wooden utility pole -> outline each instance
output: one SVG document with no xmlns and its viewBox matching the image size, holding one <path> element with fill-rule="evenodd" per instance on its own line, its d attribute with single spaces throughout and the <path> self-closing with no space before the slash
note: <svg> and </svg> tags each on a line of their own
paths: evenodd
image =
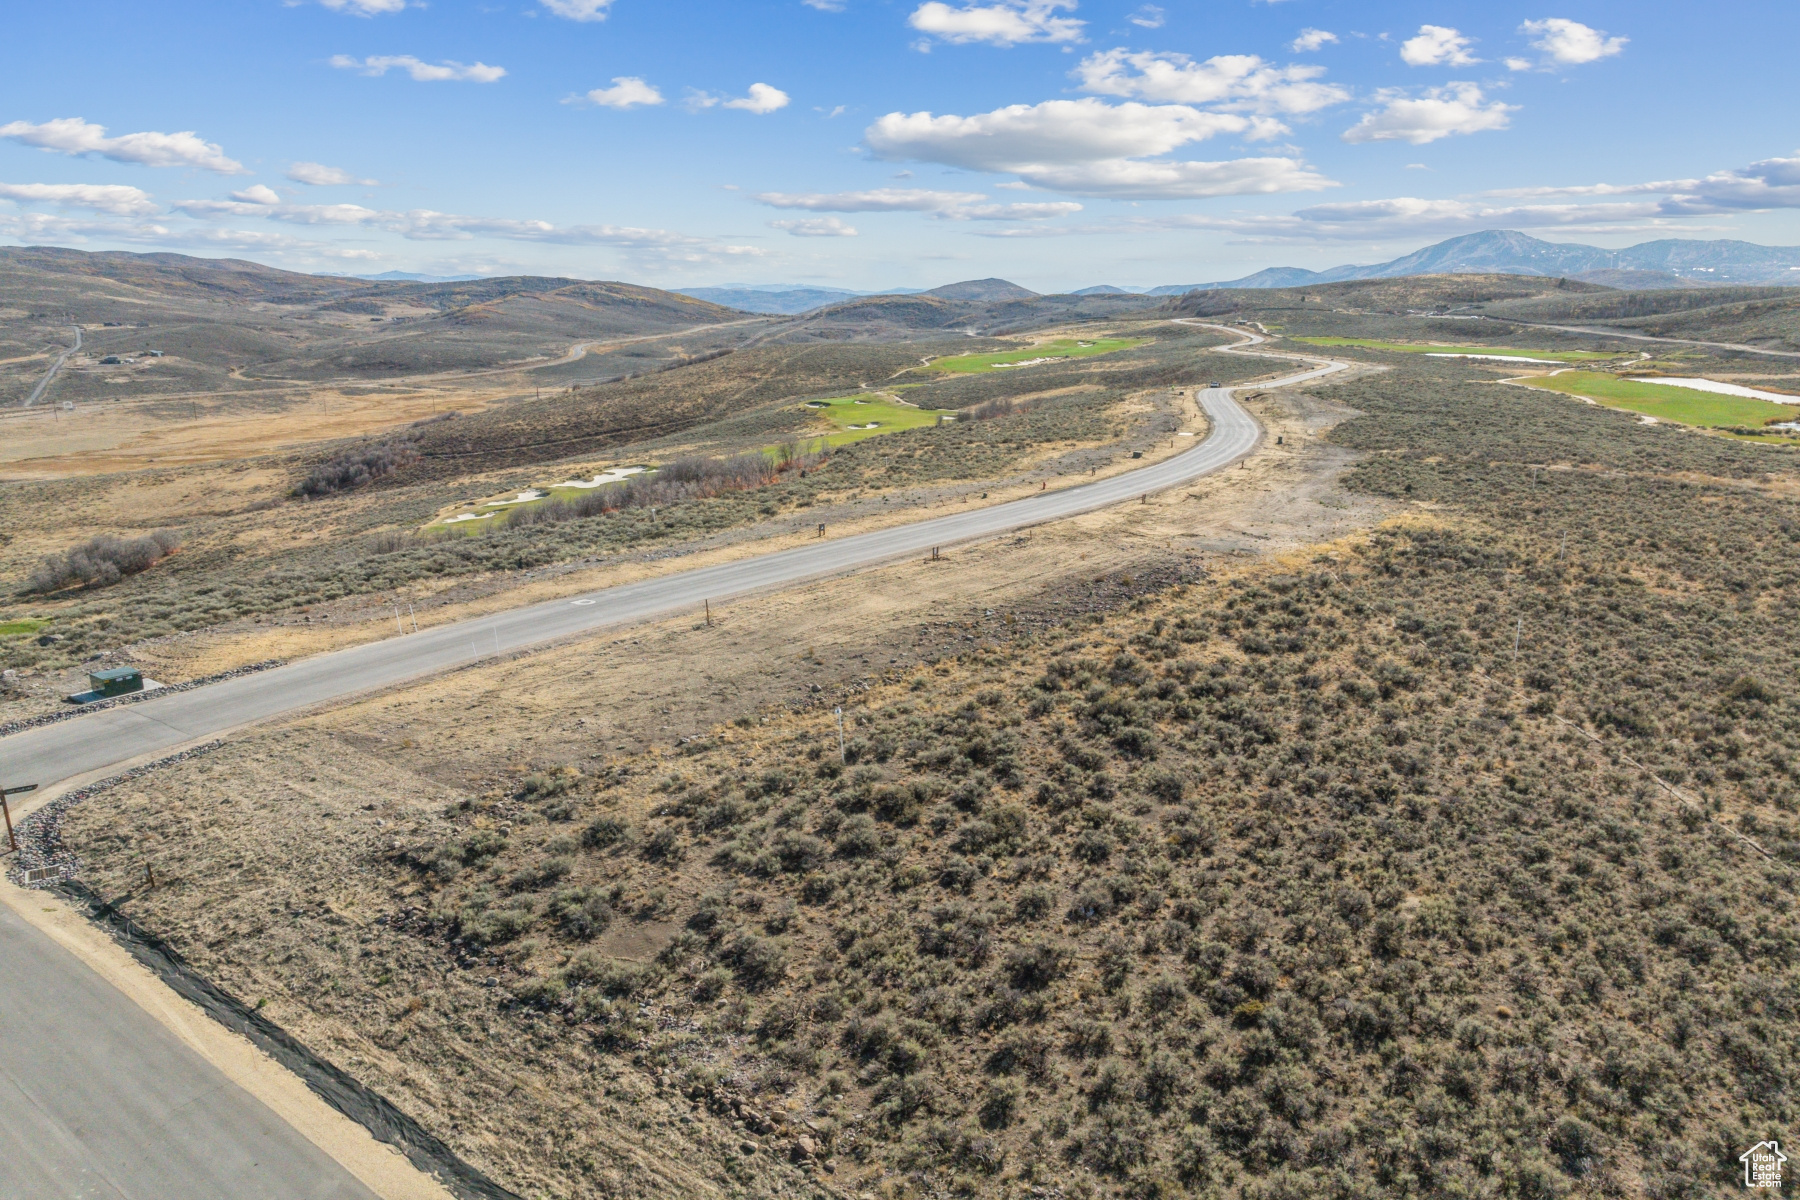
<svg viewBox="0 0 1800 1200">
<path fill-rule="evenodd" d="M 4 822 L 9 846 L 8 853 L 17 853 L 19 849 L 10 815 L 10 807 L 7 796 L 35 791 L 38 785 L 34 784 L 20 787 L 8 788 L 0 787 L 0 815 L 4 815 Z"/>
<path fill-rule="evenodd" d="M 835 713 L 837 720 L 840 743 L 840 763 L 844 763 L 846 759 L 846 749 L 843 719 L 843 711 L 841 707 L 836 707 Z"/>
</svg>

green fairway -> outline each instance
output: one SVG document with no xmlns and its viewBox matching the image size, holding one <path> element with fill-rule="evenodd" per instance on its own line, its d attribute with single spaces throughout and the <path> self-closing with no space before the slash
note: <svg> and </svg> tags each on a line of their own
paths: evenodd
<svg viewBox="0 0 1800 1200">
<path fill-rule="evenodd" d="M 1761 427 L 1771 420 L 1792 420 L 1800 418 L 1800 405 L 1790 406 L 1750 397 L 1737 397 L 1679 387 L 1639 382 L 1606 374 L 1572 371 L 1532 380 L 1530 385 L 1592 400 L 1604 406 L 1638 412 L 1664 421 L 1703 427 Z"/>
<path fill-rule="evenodd" d="M 940 416 L 952 414 L 905 405 L 877 392 L 858 395 L 808 401 L 805 407 L 835 425 L 838 431 L 827 435 L 825 439 L 828 445 L 838 446 L 893 432 L 935 425 Z"/>
<path fill-rule="evenodd" d="M 1363 339 L 1328 337 L 1299 337 L 1292 340 L 1319 346 L 1355 347 L 1405 353 L 1453 355 L 1483 355 L 1508 358 L 1539 359 L 1564 362 L 1572 362 L 1615 359 L 1624 356 L 1624 352 L 1562 351 L 1524 349 L 1490 346 L 1453 346 L 1387 342 Z"/>
<path fill-rule="evenodd" d="M 16 636 L 34 633 L 43 627 L 47 622 L 43 620 L 26 618 L 0 622 L 0 637 Z"/>
<path fill-rule="evenodd" d="M 954 373 L 974 373 L 1017 368 L 1042 362 L 1089 357 L 1132 348 L 1150 341 L 1144 338 L 1103 338 L 1089 340 L 1061 339 L 1019 350 L 995 353 L 962 355 L 937 359 L 918 369 Z"/>
</svg>

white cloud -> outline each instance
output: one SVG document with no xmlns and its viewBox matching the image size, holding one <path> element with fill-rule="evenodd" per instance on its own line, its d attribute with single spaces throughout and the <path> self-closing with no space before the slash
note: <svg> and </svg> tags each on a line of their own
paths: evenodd
<svg viewBox="0 0 1800 1200">
<path fill-rule="evenodd" d="M 990 4 L 968 3 L 956 8 L 937 0 L 928 0 L 910 15 L 909 23 L 914 29 L 955 44 L 982 43 L 1003 46 L 1039 42 L 1058 43 L 1079 42 L 1085 23 L 1077 19 L 1055 16 L 1056 9 L 1076 9 L 1075 0 L 1003 0 Z"/>
<path fill-rule="evenodd" d="M 770 226 L 798 237 L 849 237 L 858 236 L 858 230 L 836 217 L 822 217 L 771 221 Z"/>
<path fill-rule="evenodd" d="M 1319 29 L 1309 27 L 1303 29 L 1290 45 L 1292 51 L 1298 53 L 1314 52 L 1326 45 L 1338 43 L 1340 40 L 1335 33 Z"/>
<path fill-rule="evenodd" d="M 383 76 L 391 69 L 405 70 L 415 82 L 457 81 L 461 82 L 494 83 L 507 74 L 504 68 L 481 63 L 465 64 L 453 61 L 431 64 L 410 55 L 390 56 L 372 56 L 361 60 L 345 55 L 336 55 L 329 61 L 332 66 L 340 69 L 355 70 L 366 76 Z"/>
<path fill-rule="evenodd" d="M 1164 154 L 1192 141 L 1247 130 L 1250 122 L 1237 115 L 1205 112 L 1183 105 L 1110 104 L 1092 98 L 1014 105 L 972 116 L 937 115 L 927 112 L 885 114 L 865 131 L 866 141 L 879 157 L 892 160 L 913 159 L 977 170 L 1019 174 L 1042 163 L 1066 164 Z"/>
<path fill-rule="evenodd" d="M 1480 62 L 1470 52 L 1472 40 L 1462 35 L 1455 28 L 1426 24 L 1421 26 L 1418 34 L 1401 45 L 1401 59 L 1411 66 L 1465 66 Z"/>
<path fill-rule="evenodd" d="M 1256 121 L 1236 114 L 1204 111 L 1182 105 L 1108 104 L 1095 98 L 1012 106 L 973 116 L 889 113 L 865 130 L 865 141 L 878 158 L 928 161 L 973 170 L 1012 174 L 1035 186 L 1082 195 L 1127 198 L 1181 198 L 1313 189 L 1335 185 L 1295 159 L 1259 158 L 1222 162 L 1141 161 L 1216 134 L 1254 131 Z"/>
<path fill-rule="evenodd" d="M 1545 54 L 1550 61 L 1562 65 L 1578 65 L 1621 54 L 1629 39 L 1623 36 L 1607 37 L 1604 33 L 1581 23 L 1564 18 L 1549 18 L 1540 20 L 1527 20 L 1520 27 L 1520 32 L 1535 36 L 1532 46 Z"/>
<path fill-rule="evenodd" d="M 1021 220 L 1033 221 L 1053 219 L 1082 211 L 1084 206 L 1072 201 L 1055 202 L 1032 202 L 974 205 L 945 210 L 939 214 L 942 219 L 985 221 Z"/>
<path fill-rule="evenodd" d="M 370 179 L 358 179 L 345 169 L 310 162 L 296 162 L 291 164 L 285 176 L 291 181 L 310 186 L 339 186 L 346 185 L 377 186 L 377 181 Z"/>
<path fill-rule="evenodd" d="M 281 196 L 266 185 L 258 184 L 230 194 L 235 201 L 260 205 L 276 205 L 282 202 Z"/>
<path fill-rule="evenodd" d="M 789 94 L 766 83 L 758 82 L 751 84 L 746 97 L 725 101 L 723 107 L 742 110 L 758 115 L 766 115 L 787 106 L 790 102 Z"/>
<path fill-rule="evenodd" d="M 605 20 L 613 0 L 541 0 L 542 6 L 554 15 L 571 20 L 589 22 Z"/>
<path fill-rule="evenodd" d="M 643 261 L 659 265 L 721 262 L 737 257 L 763 255 L 758 247 L 722 244 L 712 239 L 656 229 L 602 225 L 558 226 L 545 221 L 462 215 L 423 209 L 385 211 L 354 204 L 268 204 L 237 198 L 222 201 L 202 200 L 184 201 L 173 208 L 193 218 L 256 217 L 299 226 L 360 228 L 390 233 L 414 241 L 466 240 L 481 237 L 559 245 L 608 246 L 628 251 Z M 238 195 L 250 195 L 255 188 Z"/>
<path fill-rule="evenodd" d="M 665 99 L 659 90 L 638 77 L 612 77 L 613 87 L 589 90 L 582 99 L 591 104 L 618 109 L 627 109 L 631 107 L 661 105 L 665 103 Z"/>
<path fill-rule="evenodd" d="M 895 211 L 938 212 L 977 203 L 987 198 L 981 193 L 941 191 L 918 189 L 883 188 L 861 191 L 830 193 L 760 193 L 754 199 L 771 207 L 822 212 L 890 212 Z"/>
<path fill-rule="evenodd" d="M 1132 24 L 1145 28 L 1153 29 L 1162 27 L 1165 23 L 1165 10 L 1159 6 L 1152 4 L 1143 4 L 1136 12 L 1127 18 Z"/>
<path fill-rule="evenodd" d="M 805 5 L 820 11 L 831 12 L 842 12 L 845 7 L 843 0 L 801 0 Z"/>
<path fill-rule="evenodd" d="M 1068 215 L 1082 210 L 1082 204 L 1066 201 L 1001 204 L 981 203 L 987 199 L 983 193 L 891 188 L 835 193 L 761 193 L 754 199 L 771 207 L 822 212 L 912 212 L 931 213 L 945 219 L 964 220 L 1039 220 Z"/>
<path fill-rule="evenodd" d="M 143 216 L 160 211 L 148 192 L 126 185 L 66 184 L 20 184 L 0 183 L 0 198 L 25 203 L 52 203 L 67 208 L 82 208 L 122 216 Z"/>
<path fill-rule="evenodd" d="M 408 0 L 319 0 L 324 7 L 337 11 L 363 17 L 371 17 L 379 14 L 401 12 L 406 6 Z"/>
<path fill-rule="evenodd" d="M 1166 102 L 1215 105 L 1229 109 L 1259 112 L 1307 113 L 1350 99 L 1350 92 L 1338 86 L 1314 82 L 1325 70 L 1316 66 L 1275 67 L 1254 55 L 1221 55 L 1197 63 L 1180 53 L 1134 52 L 1118 48 L 1089 56 L 1074 71 L 1085 92 Z"/>
<path fill-rule="evenodd" d="M 1126 199 L 1177 199 L 1306 191 L 1338 186 L 1297 159 L 1282 157 L 1261 157 L 1219 161 L 1170 161 L 1113 159 L 1063 167 L 1051 166 L 1035 170 L 1028 178 L 1039 187 L 1080 195 Z"/>
<path fill-rule="evenodd" d="M 1748 212 L 1800 209 L 1800 153 L 1791 157 L 1767 159 L 1699 178 L 1635 183 L 1504 189 L 1473 198 L 1434 199 L 1402 197 L 1311 206 L 1290 214 L 1225 217 L 1185 215 L 1134 223 L 1135 228 L 1202 228 L 1239 234 L 1253 239 L 1276 241 L 1364 240 L 1453 234 L 1495 228 L 1551 230 L 1597 234 L 1690 234 L 1696 231 L 1692 218 Z M 1592 197 L 1604 198 L 1597 203 L 1572 202 Z M 1496 201 L 1541 201 L 1537 203 L 1500 203 Z"/>
<path fill-rule="evenodd" d="M 107 138 L 105 127 L 79 118 L 57 118 L 39 125 L 17 120 L 0 126 L 0 137 L 31 146 L 72 156 L 97 155 L 119 162 L 158 167 L 194 167 L 222 174 L 247 174 L 244 166 L 226 156 L 219 145 L 206 142 L 192 131 L 168 133 L 146 131 Z"/>
<path fill-rule="evenodd" d="M 1531 70 L 1534 64 L 1528 59 L 1510 56 L 1503 59 L 1503 63 L 1508 70 L 1516 72 Z"/>
<path fill-rule="evenodd" d="M 1454 83 L 1444 87 L 1428 89 L 1417 98 L 1393 89 L 1376 93 L 1383 106 L 1380 110 L 1366 114 L 1359 123 L 1342 134 L 1345 142 L 1405 141 L 1418 146 L 1452 135 L 1508 128 L 1510 113 L 1518 108 L 1498 101 L 1487 102 L 1479 86 L 1472 83 Z"/>
</svg>

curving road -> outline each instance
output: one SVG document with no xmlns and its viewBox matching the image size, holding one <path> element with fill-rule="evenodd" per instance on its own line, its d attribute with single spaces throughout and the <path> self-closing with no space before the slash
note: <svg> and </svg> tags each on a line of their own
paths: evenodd
<svg viewBox="0 0 1800 1200">
<path fill-rule="evenodd" d="M 95 973 L 0 904 L 0 1036 L 11 1049 L 0 1060 L 0 1196 L 109 1200 L 375 1200 L 375 1194 Z M 1254 449 L 1261 434 L 1254 420 L 1223 387 L 1200 394 L 1214 430 L 1192 450 L 1128 474 L 1026 499 L 611 588 L 326 655 L 265 672 L 0 738 L 0 781 L 51 785 L 249 722 L 453 667 L 484 655 L 695 607 L 703 601 L 813 579 L 913 553 L 1073 515 L 1189 481 L 1234 462 Z M 1266 387 L 1315 379 L 1350 364 L 1284 354 L 1316 365 Z"/>
<path fill-rule="evenodd" d="M 82 348 L 82 331 L 80 326 L 72 326 L 75 336 L 75 342 L 73 347 L 60 353 L 51 365 L 43 378 L 24 402 L 22 407 L 29 408 L 39 400 L 67 359 Z"/>
<path fill-rule="evenodd" d="M 1211 435 L 1181 454 L 1124 474 L 1009 502 L 617 586 L 317 656 L 282 667 L 26 731 L 0 739 L 0 780 L 45 787 L 252 722 L 452 668 L 495 654 L 699 607 L 702 603 L 790 585 L 1071 516 L 1181 485 L 1232 464 L 1255 449 L 1261 429 L 1226 388 L 1208 388 L 1198 398 L 1213 424 Z M 1299 355 L 1259 353 L 1317 364 L 1305 371 L 1254 387 L 1265 388 L 1305 382 L 1349 367 L 1348 363 Z M 1267 340 L 1238 328 L 1246 339 L 1232 351 Z"/>
</svg>

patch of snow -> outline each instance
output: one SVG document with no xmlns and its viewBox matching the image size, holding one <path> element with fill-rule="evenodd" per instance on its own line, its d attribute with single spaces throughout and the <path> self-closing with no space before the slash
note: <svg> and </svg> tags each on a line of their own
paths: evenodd
<svg viewBox="0 0 1800 1200">
<path fill-rule="evenodd" d="M 1800 396 L 1769 392 L 1740 385 L 1701 378 L 1669 377 L 1629 377 L 1635 382 L 1663 385 L 1746 398 L 1756 398 L 1789 405 L 1800 405 Z"/>
<path fill-rule="evenodd" d="M 992 369 L 1013 368 L 1018 368 L 1065 360 L 1066 356 L 1051 356 L 1010 363 L 992 363 Z"/>
<path fill-rule="evenodd" d="M 483 507 L 502 507 L 526 503 L 545 498 L 547 493 L 534 489 L 522 491 L 514 499 L 489 502 Z"/>
<path fill-rule="evenodd" d="M 568 480 L 550 486 L 558 488 L 567 488 L 590 489 L 621 481 L 633 475 L 646 472 L 646 468 L 639 466 L 616 467 L 596 475 L 590 481 Z"/>
<path fill-rule="evenodd" d="M 1441 357 L 1491 360 L 1511 363 L 1516 362 L 1556 365 L 1563 365 L 1560 360 L 1550 360 L 1507 355 L 1471 353 L 1429 352 L 1424 356 L 1431 357 Z"/>
</svg>

